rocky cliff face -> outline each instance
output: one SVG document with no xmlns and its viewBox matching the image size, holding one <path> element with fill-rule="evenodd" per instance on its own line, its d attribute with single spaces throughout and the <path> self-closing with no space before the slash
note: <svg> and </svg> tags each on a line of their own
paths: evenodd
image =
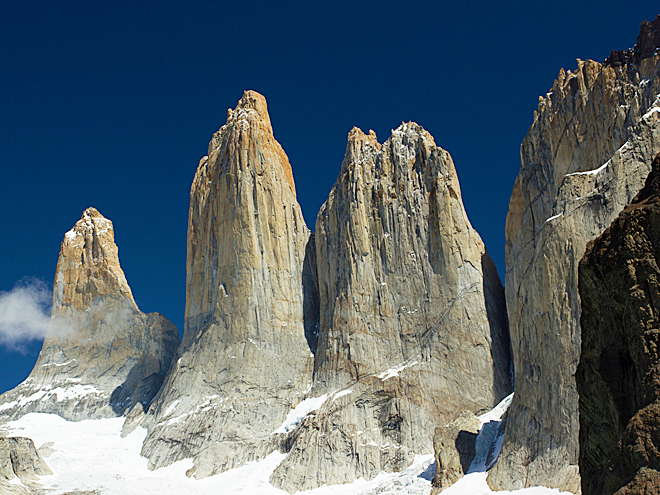
<svg viewBox="0 0 660 495">
<path fill-rule="evenodd" d="M 316 244 L 320 310 L 320 331 L 314 369 L 314 383 L 310 395 L 326 401 L 291 432 L 286 444 L 289 454 L 273 474 L 270 482 L 291 492 L 327 484 L 348 482 L 360 477 L 371 479 L 382 471 L 398 471 L 408 466 L 416 453 L 433 453 L 433 427 L 450 422 L 463 410 L 478 411 L 492 407 L 510 391 L 509 344 L 502 288 L 495 267 L 464 211 L 457 176 L 449 153 L 436 146 L 431 135 L 415 123 L 402 124 L 382 146 L 371 131 L 367 136 L 358 129 L 350 131 L 345 159 L 338 179 L 316 220 Z"/>
<path fill-rule="evenodd" d="M 39 487 L 35 482 L 39 479 L 38 476 L 49 475 L 53 474 L 36 449 L 32 440 L 24 437 L 0 437 L 0 493 L 4 495 L 26 495 L 40 492 Z M 15 483 L 19 480 L 21 484 Z"/>
<path fill-rule="evenodd" d="M 651 161 L 660 149 L 660 108 L 656 99 L 660 85 L 658 74 L 659 55 L 652 55 L 630 63 L 605 65 L 592 61 L 579 61 L 576 72 L 561 71 L 550 92 L 541 98 L 531 126 L 521 148 L 522 165 L 512 194 L 506 227 L 507 246 L 506 295 L 514 358 L 516 394 L 509 415 L 503 451 L 489 478 L 489 484 L 497 490 L 543 485 L 576 492 L 579 488 L 578 459 L 578 398 L 574 376 L 580 353 L 580 298 L 577 285 L 577 267 L 588 241 L 600 235 L 643 186 Z"/>
<path fill-rule="evenodd" d="M 580 412 L 579 460 L 583 495 L 606 495 L 615 493 L 658 493 L 660 489 L 660 425 L 658 421 L 660 407 L 660 270 L 660 154 L 655 159 L 645 187 L 601 236 L 589 244 L 579 266 L 579 288 L 582 312 L 581 317 L 582 344 L 580 362 L 576 375 Z"/>
<path fill-rule="evenodd" d="M 146 314 L 139 311 L 120 265 L 112 222 L 90 207 L 65 237 L 62 243 L 56 273 L 53 295 L 52 324 L 36 364 L 30 376 L 16 388 L 0 396 L 0 417 L 14 419 L 29 412 L 55 413 L 70 421 L 123 415 L 135 408 L 146 409 L 158 391 L 179 344 L 178 332 L 172 323 L 158 313 Z"/>
<path fill-rule="evenodd" d="M 229 109 L 227 123 L 212 137 L 207 156 L 201 160 L 192 185 L 188 235 L 186 325 L 182 346 L 148 419 L 149 433 L 141 452 L 149 458 L 152 469 L 191 456 L 195 464 L 188 474 L 202 477 L 225 470 L 263 456 L 280 446 L 280 435 L 274 433 L 282 424 L 290 410 L 302 400 L 304 391 L 311 383 L 318 300 L 315 296 L 315 272 L 313 268 L 313 242 L 297 201 L 291 168 L 285 153 L 274 137 L 264 97 L 253 91 L 246 91 L 234 111 Z"/>
</svg>

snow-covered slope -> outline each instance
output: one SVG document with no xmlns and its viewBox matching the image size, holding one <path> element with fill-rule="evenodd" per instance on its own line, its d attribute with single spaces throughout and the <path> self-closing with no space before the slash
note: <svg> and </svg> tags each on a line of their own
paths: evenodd
<svg viewBox="0 0 660 495">
<path fill-rule="evenodd" d="M 275 451 L 265 458 L 202 480 L 187 477 L 185 472 L 193 466 L 192 460 L 184 460 L 154 471 L 147 469 L 148 460 L 140 456 L 140 450 L 147 431 L 140 427 L 123 439 L 120 435 L 124 418 L 118 418 L 69 422 L 54 414 L 32 413 L 8 424 L 8 436 L 18 435 L 30 437 L 40 449 L 54 475 L 39 478 L 46 494 L 58 494 L 84 492 L 102 495 L 183 494 L 235 494 L 284 495 L 284 491 L 273 487 L 268 480 L 274 470 L 287 456 Z M 389 494 L 409 494 L 428 495 L 431 490 L 431 482 L 435 469 L 432 455 L 418 456 L 409 468 L 399 473 L 382 473 L 371 481 L 357 480 L 351 484 L 325 486 L 305 492 L 310 495 Z M 486 483 L 484 460 L 491 441 L 483 442 L 488 431 L 496 431 L 501 417 L 510 402 L 510 396 L 492 411 L 480 417 L 484 426 L 478 440 L 477 456 L 468 475 L 442 493 L 449 495 L 492 494 Z M 521 495 L 542 495 L 559 494 L 558 490 L 543 488 L 531 488 L 514 492 Z"/>
</svg>

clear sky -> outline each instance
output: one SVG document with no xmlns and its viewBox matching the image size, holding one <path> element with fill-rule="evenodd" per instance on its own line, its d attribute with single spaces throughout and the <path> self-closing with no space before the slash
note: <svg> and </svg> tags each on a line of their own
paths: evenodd
<svg viewBox="0 0 660 495">
<path fill-rule="evenodd" d="M 39 279 L 52 286 L 61 239 L 90 205 L 113 221 L 121 263 L 139 308 L 146 312 L 161 312 L 183 330 L 187 217 L 191 180 L 214 132 L 226 122 L 226 109 L 235 106 L 245 89 L 254 89 L 266 96 L 275 136 L 289 156 L 307 225 L 313 229 L 317 213 L 339 173 L 350 128 L 374 129 L 382 143 L 402 121 L 412 120 L 425 127 L 454 158 L 468 215 L 504 276 L 504 225 L 512 186 L 520 166 L 519 149 L 539 100 L 550 88 L 560 68 L 576 69 L 575 58 L 602 60 L 613 50 L 634 46 L 642 19 L 653 20 L 660 11 L 656 1 L 457 2 L 421 1 L 394 2 L 136 1 L 52 1 L 6 0 L 0 15 L 0 200 L 0 291 L 9 291 L 24 278 Z M 37 340 L 19 352 L 0 346 L 0 392 L 10 389 L 29 375 L 41 344 Z"/>
</svg>

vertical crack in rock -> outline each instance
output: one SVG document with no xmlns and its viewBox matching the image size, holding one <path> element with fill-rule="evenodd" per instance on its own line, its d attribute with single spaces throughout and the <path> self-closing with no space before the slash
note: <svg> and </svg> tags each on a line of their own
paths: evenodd
<svg viewBox="0 0 660 495">
<path fill-rule="evenodd" d="M 66 234 L 62 243 L 55 278 L 51 324 L 36 364 L 29 377 L 16 388 L 0 396 L 0 419 L 15 419 L 30 412 L 55 413 L 69 420 L 79 420 L 111 417 L 146 410 L 159 389 L 179 344 L 178 331 L 171 322 L 158 313 L 145 314 L 139 311 L 120 265 L 112 222 L 104 217 L 94 208 L 88 208 L 72 229 Z"/>
</svg>

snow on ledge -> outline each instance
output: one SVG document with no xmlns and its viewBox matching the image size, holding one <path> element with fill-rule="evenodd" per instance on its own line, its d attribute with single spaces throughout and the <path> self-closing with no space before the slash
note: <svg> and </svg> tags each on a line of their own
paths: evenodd
<svg viewBox="0 0 660 495">
<path fill-rule="evenodd" d="M 416 361 L 409 363 L 402 363 L 387 370 L 377 375 L 382 381 L 386 380 L 393 377 L 398 376 L 399 373 L 405 369 L 413 366 L 419 363 Z"/>
<path fill-rule="evenodd" d="M 271 435 L 278 434 L 286 434 L 293 430 L 297 424 L 301 422 L 303 418 L 320 407 L 325 402 L 329 395 L 330 394 L 324 394 L 319 397 L 312 398 L 308 398 L 299 403 L 294 409 L 289 412 L 285 420 L 280 427 L 271 433 Z"/>
</svg>

